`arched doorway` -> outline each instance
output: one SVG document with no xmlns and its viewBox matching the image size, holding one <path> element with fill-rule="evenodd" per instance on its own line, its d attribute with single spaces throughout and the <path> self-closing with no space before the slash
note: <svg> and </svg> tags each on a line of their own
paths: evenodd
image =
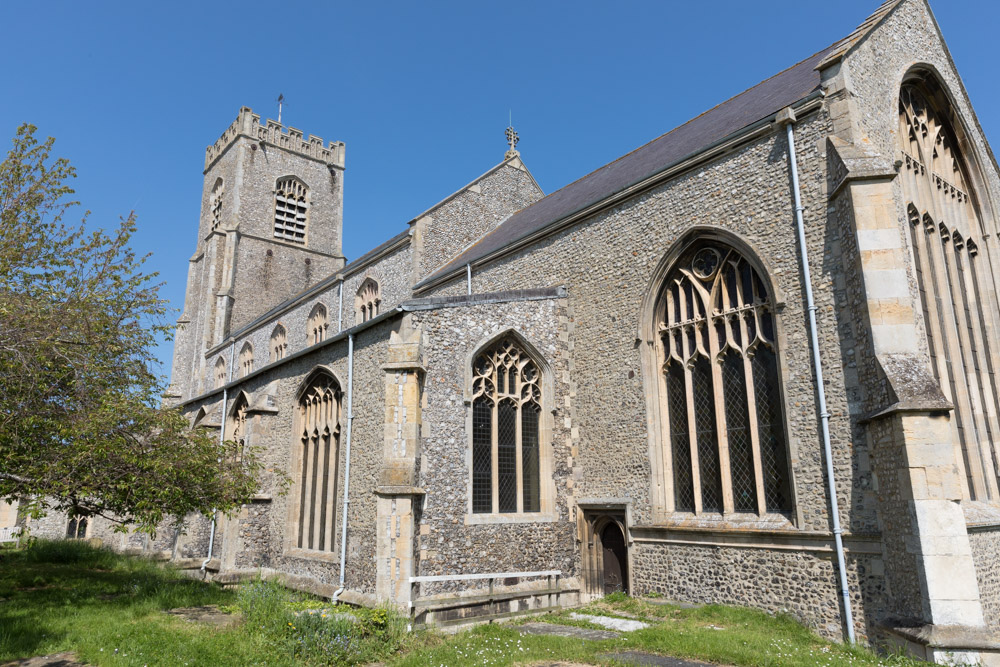
<svg viewBox="0 0 1000 667">
<path fill-rule="evenodd" d="M 624 535 L 618 523 L 614 521 L 609 521 L 600 533 L 602 552 L 604 594 L 619 592 L 628 593 L 628 569 L 627 548 Z"/>
</svg>

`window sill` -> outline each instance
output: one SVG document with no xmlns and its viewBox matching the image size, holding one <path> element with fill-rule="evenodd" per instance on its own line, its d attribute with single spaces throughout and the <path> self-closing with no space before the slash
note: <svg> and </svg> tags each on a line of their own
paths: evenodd
<svg viewBox="0 0 1000 667">
<path fill-rule="evenodd" d="M 298 548 L 292 548 L 285 551 L 285 557 L 328 563 L 339 563 L 339 554 L 334 552 L 320 551 Z"/>
<path fill-rule="evenodd" d="M 708 530 L 750 532 L 757 531 L 799 531 L 795 524 L 783 514 L 770 513 L 763 515 L 735 513 L 729 514 L 705 513 L 698 515 L 687 512 L 674 512 L 664 516 L 648 528 L 668 528 L 674 530 Z"/>
<path fill-rule="evenodd" d="M 513 513 L 491 514 L 466 514 L 464 524 L 469 525 L 506 524 L 535 523 L 552 523 L 558 521 L 558 517 L 555 513 L 534 512 L 530 513 Z"/>
</svg>

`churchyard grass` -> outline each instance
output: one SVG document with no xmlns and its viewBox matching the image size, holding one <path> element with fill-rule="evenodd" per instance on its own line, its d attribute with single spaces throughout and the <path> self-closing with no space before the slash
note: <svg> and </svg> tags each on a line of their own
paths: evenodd
<svg viewBox="0 0 1000 667">
<path fill-rule="evenodd" d="M 290 592 L 273 582 L 253 581 L 234 591 L 187 578 L 174 569 L 145 559 L 123 556 L 76 541 L 38 542 L 27 548 L 0 550 L 0 662 L 72 650 L 81 662 L 96 665 L 276 665 L 385 663 L 392 666 L 451 665 L 514 665 L 556 660 L 598 664 L 615 664 L 604 654 L 623 651 L 645 651 L 733 665 L 918 665 L 897 656 L 878 656 L 866 650 L 827 643 L 791 618 L 734 607 L 714 606 L 686 609 L 616 594 L 580 609 L 526 619 L 595 628 L 593 624 L 568 617 L 572 611 L 648 621 L 650 627 L 603 641 L 583 641 L 576 638 L 519 634 L 517 623 L 483 625 L 448 636 L 434 631 L 406 632 L 406 620 L 388 609 L 354 610 Z M 222 611 L 239 614 L 239 622 L 229 627 L 214 627 L 163 613 L 167 609 L 217 604 Z"/>
</svg>

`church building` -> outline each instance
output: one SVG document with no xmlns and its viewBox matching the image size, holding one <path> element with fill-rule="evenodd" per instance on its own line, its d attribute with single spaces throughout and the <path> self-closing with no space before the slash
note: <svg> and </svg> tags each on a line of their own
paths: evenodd
<svg viewBox="0 0 1000 667">
<path fill-rule="evenodd" d="M 458 623 L 580 603 L 616 590 L 695 603 L 727 603 L 792 614 L 825 636 L 897 645 L 928 660 L 1000 663 L 1000 250 L 1000 171 L 926 0 L 889 0 L 847 37 L 554 193 L 544 195 L 519 154 L 512 129 L 505 159 L 399 227 L 400 233 L 350 262 L 342 253 L 345 148 L 243 110 L 206 153 L 201 213 L 174 353 L 169 399 L 192 421 L 260 453 L 267 470 L 258 496 L 234 517 L 196 518 L 144 545 L 228 583 L 263 575 L 351 604 L 395 603 L 418 623 Z M 111 545 L 143 542 L 106 533 Z M 96 521 L 85 534 L 105 535 Z"/>
</svg>

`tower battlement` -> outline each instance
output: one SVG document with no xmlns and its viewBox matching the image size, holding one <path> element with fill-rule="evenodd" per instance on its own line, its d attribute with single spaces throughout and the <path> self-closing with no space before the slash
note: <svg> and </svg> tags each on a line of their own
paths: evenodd
<svg viewBox="0 0 1000 667">
<path fill-rule="evenodd" d="M 262 126 L 260 122 L 260 115 L 253 113 L 249 107 L 241 107 L 237 118 L 214 144 L 206 148 L 205 172 L 225 150 L 241 136 L 315 159 L 343 169 L 345 162 L 345 144 L 341 142 L 331 142 L 326 147 L 322 138 L 311 135 L 306 140 L 302 131 L 291 127 L 286 128 L 276 121 L 268 118 Z"/>
</svg>

